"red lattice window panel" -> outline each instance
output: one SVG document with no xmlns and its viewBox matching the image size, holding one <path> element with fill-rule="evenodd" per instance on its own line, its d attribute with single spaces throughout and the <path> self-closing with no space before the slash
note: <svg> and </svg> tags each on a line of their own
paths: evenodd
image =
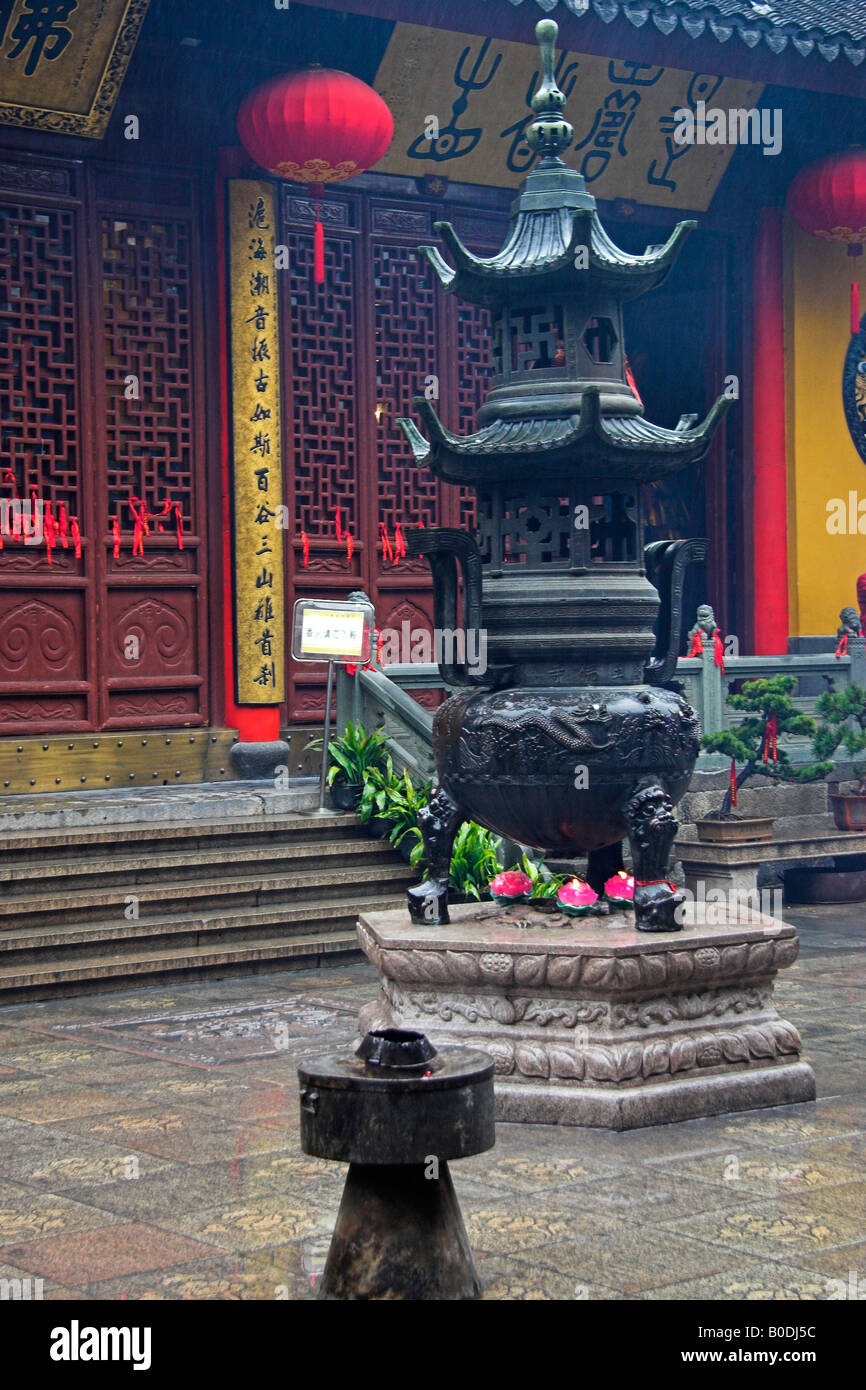
<svg viewBox="0 0 866 1390">
<path fill-rule="evenodd" d="M 194 514 L 194 434 L 192 386 L 193 333 L 191 315 L 191 260 L 189 228 L 182 219 L 106 215 L 101 216 L 106 403 L 107 517 L 118 516 L 122 531 L 132 530 L 133 518 L 128 503 L 130 495 L 143 499 L 152 513 L 169 499 L 180 504 L 188 526 Z"/>
<path fill-rule="evenodd" d="M 491 315 L 488 310 L 469 304 L 460 304 L 457 310 L 457 335 L 456 356 L 458 364 L 457 381 L 458 434 L 468 434 L 478 429 L 478 411 L 485 400 L 491 369 L 491 351 L 492 329 Z M 469 488 L 459 488 L 459 525 L 473 531 L 477 525 L 475 495 Z"/>
<path fill-rule="evenodd" d="M 355 245 L 349 240 L 329 233 L 325 240 L 325 295 L 313 282 L 313 236 L 292 231 L 287 322 L 282 334 L 283 351 L 290 351 L 291 451 L 289 467 L 294 489 L 293 529 L 302 530 L 312 539 L 333 537 L 336 508 L 341 508 L 341 526 L 359 536 L 358 466 L 358 406 L 359 376 L 355 298 Z"/>
<path fill-rule="evenodd" d="M 437 343 L 437 298 L 433 277 L 419 259 L 415 246 L 377 244 L 373 246 L 375 365 L 377 403 L 383 410 L 377 434 L 378 517 L 392 534 L 396 524 L 433 526 L 439 521 L 439 490 L 436 478 L 427 470 L 418 470 L 408 444 L 394 421 L 400 416 L 415 416 L 412 397 L 424 393 L 425 383 L 440 371 Z M 433 399 L 438 410 L 442 401 Z"/>
<path fill-rule="evenodd" d="M 60 502 L 83 523 L 79 485 L 80 422 L 78 412 L 79 359 L 78 355 L 75 268 L 75 213 L 0 202 L 0 470 L 12 469 L 18 496 L 52 500 L 55 516 Z M 0 490 L 3 496 L 13 495 L 9 481 Z"/>
</svg>

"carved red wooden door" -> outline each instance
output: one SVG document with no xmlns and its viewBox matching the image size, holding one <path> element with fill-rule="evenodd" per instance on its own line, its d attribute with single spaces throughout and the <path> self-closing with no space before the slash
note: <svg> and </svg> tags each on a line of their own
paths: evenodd
<svg viewBox="0 0 866 1390">
<path fill-rule="evenodd" d="M 0 733 L 33 733 L 206 724 L 207 599 L 205 589 L 203 357 L 195 181 L 179 175 L 129 177 L 107 168 L 9 153 L 0 163 L 0 495 L 51 501 L 53 515 L 78 518 L 82 552 L 76 557 L 73 541 L 25 545 L 7 540 L 0 556 Z M 176 502 L 183 520 L 183 549 L 178 548 L 175 512 L 143 539 L 143 554 L 134 555 L 131 498 L 141 499 L 152 513 Z M 122 535 L 115 557 L 113 517 Z"/>
<path fill-rule="evenodd" d="M 412 397 L 429 389 L 443 418 L 454 428 L 469 430 L 484 392 L 489 360 L 488 315 L 441 293 L 416 246 L 436 239 L 433 222 L 453 214 L 432 200 L 405 201 L 350 192 L 332 193 L 320 206 L 326 230 L 326 285 L 319 291 L 312 280 L 312 224 L 316 208 L 308 197 L 284 190 L 282 240 L 289 246 L 290 270 L 283 278 L 284 394 L 287 425 L 286 492 L 295 538 L 288 555 L 287 590 L 288 598 L 338 596 L 362 587 L 374 601 L 378 624 L 400 637 L 399 660 L 418 658 L 423 633 L 433 633 L 432 589 L 427 562 L 389 558 L 382 541 L 382 527 L 393 550 L 397 525 L 471 524 L 473 501 L 417 467 L 395 419 L 413 414 Z M 325 668 L 290 662 L 288 719 L 303 720 L 322 714 Z M 476 248 L 492 248 L 501 240 L 502 220 L 478 213 L 454 218 L 459 231 Z M 353 536 L 353 555 L 336 535 L 337 509 L 341 529 Z M 426 703 L 438 702 L 438 692 L 425 691 L 417 697 Z M 309 541 L 309 562 L 304 565 L 302 531 Z"/>
</svg>

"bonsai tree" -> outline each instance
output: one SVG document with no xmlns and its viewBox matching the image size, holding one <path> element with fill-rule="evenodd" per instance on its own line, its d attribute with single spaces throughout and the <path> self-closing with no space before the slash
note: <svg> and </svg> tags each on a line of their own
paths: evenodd
<svg viewBox="0 0 866 1390">
<path fill-rule="evenodd" d="M 825 691 L 816 702 L 816 713 L 821 717 L 813 741 L 813 751 L 817 758 L 833 758 L 841 745 L 854 761 L 853 768 L 858 784 L 855 795 L 866 795 L 866 759 L 857 760 L 857 755 L 866 752 L 866 690 L 850 684 L 843 691 Z"/>
<path fill-rule="evenodd" d="M 741 694 L 728 695 L 727 702 L 733 709 L 748 711 L 740 724 L 723 731 L 702 736 L 702 744 L 707 750 L 727 755 L 732 759 L 731 782 L 719 810 L 710 819 L 731 819 L 739 787 L 756 774 L 781 782 L 811 782 L 826 777 L 833 767 L 832 762 L 820 761 L 803 766 L 794 766 L 785 751 L 776 745 L 781 735 L 815 736 L 817 727 L 813 719 L 797 710 L 791 697 L 797 685 L 795 676 L 780 675 L 769 678 L 756 678 L 745 683 Z M 736 771 L 736 764 L 741 764 L 740 772 Z"/>
</svg>

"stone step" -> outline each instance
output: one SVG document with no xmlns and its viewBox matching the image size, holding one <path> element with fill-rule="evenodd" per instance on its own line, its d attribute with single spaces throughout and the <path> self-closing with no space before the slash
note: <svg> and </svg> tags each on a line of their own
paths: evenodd
<svg viewBox="0 0 866 1390">
<path fill-rule="evenodd" d="M 0 835 L 0 856 L 4 860 L 47 851 L 54 857 L 66 855 L 72 857 L 85 849 L 115 845 L 128 845 L 132 840 L 137 845 L 155 844 L 162 849 L 172 846 L 191 848 L 235 841 L 248 842 L 302 843 L 357 838 L 361 824 L 359 817 L 352 813 L 339 813 L 324 818 L 295 814 L 250 816 L 204 822 L 192 820 L 184 823 L 147 823 L 137 824 L 115 823 L 93 826 L 8 831 Z"/>
<path fill-rule="evenodd" d="M 356 814 L 314 815 L 302 798 L 255 785 L 242 788 L 150 789 L 140 793 L 72 793 L 35 808 L 25 797 L 0 823 L 0 1002 L 130 986 L 140 979 L 165 980 L 214 971 L 227 973 L 308 967 L 357 957 L 355 926 L 360 910 L 390 910 L 405 903 L 405 888 L 417 876 L 388 842 L 367 837 Z M 137 899 L 138 919 L 129 921 L 125 914 L 130 896 Z"/>
<path fill-rule="evenodd" d="M 274 969 L 302 969 L 352 958 L 358 954 L 356 933 L 352 932 L 317 933 L 286 939 L 274 934 L 247 939 L 243 944 L 203 946 L 190 950 L 173 951 L 158 947 L 129 956 L 111 958 L 102 954 L 68 963 L 54 961 L 28 967 L 0 969 L 0 1002 L 8 1004 L 21 1000 L 53 997 L 59 994 L 80 993 L 93 988 L 128 988 L 133 982 L 165 980 L 221 970 L 225 973 Z"/>
<path fill-rule="evenodd" d="M 381 892 L 321 906 L 314 904 L 291 906 L 275 904 L 257 908 L 239 908 L 216 914 L 194 912 L 132 921 L 90 924 L 66 920 L 51 927 L 18 927 L 0 931 L 0 968 L 12 970 L 47 958 L 69 960 L 100 953 L 109 958 L 132 955 L 160 940 L 175 951 L 202 943 L 242 941 L 246 936 L 278 935 L 282 939 L 314 933 L 323 935 L 353 930 L 359 911 L 386 910 L 404 905 L 403 893 L 389 893 L 384 886 Z"/>
<path fill-rule="evenodd" d="M 230 846 L 188 848 L 132 854 L 118 851 L 111 855 L 42 859 L 0 858 L 0 895 L 11 890 L 10 885 L 70 879 L 69 890 L 88 887 L 109 878 L 116 884 L 159 880 L 166 877 L 183 878 L 198 877 L 205 869 L 210 876 L 223 877 L 234 872 L 240 863 L 262 870 L 271 864 L 274 872 L 307 862 L 330 864 L 346 861 L 393 863 L 393 848 L 388 842 L 367 837 L 324 841 L 313 838 L 296 841 L 279 838 L 264 844 L 251 837 L 248 841 L 231 842 Z"/>
<path fill-rule="evenodd" d="M 318 778 L 291 777 L 286 785 L 257 781 L 234 780 L 226 782 L 143 787 L 132 785 L 114 789 L 98 788 L 6 795 L 0 798 L 0 833 L 39 828 L 83 827 L 110 824 L 184 823 L 194 820 L 207 822 L 292 812 L 311 812 L 318 806 Z"/>
<path fill-rule="evenodd" d="M 18 927 L 41 925 L 60 914 L 73 913 L 79 921 L 104 920 L 109 913 L 119 925 L 125 918 L 126 898 L 132 896 L 138 899 L 139 914 L 156 904 L 172 906 L 188 902 L 192 893 L 197 903 L 215 910 L 226 907 L 246 905 L 263 905 L 260 900 L 331 903 L 340 899 L 367 896 L 386 885 L 395 891 L 416 879 L 416 871 L 397 857 L 391 863 L 321 864 L 302 870 L 287 870 L 270 874 L 237 874 L 214 880 L 204 877 L 193 885 L 188 881 L 166 880 L 136 884 L 134 895 L 122 891 L 131 886 L 122 884 L 102 889 L 83 889 L 79 891 L 53 891 L 43 896 L 28 894 L 8 894 L 0 898 L 0 934 L 8 921 Z"/>
</svg>

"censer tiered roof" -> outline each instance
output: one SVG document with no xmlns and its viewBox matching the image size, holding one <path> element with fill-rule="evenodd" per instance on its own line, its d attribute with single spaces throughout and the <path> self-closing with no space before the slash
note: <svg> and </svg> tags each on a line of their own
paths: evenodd
<svg viewBox="0 0 866 1390">
<path fill-rule="evenodd" d="M 478 257 L 465 247 L 450 222 L 437 222 L 436 228 L 454 260 L 453 267 L 434 246 L 421 247 L 445 291 L 490 310 L 504 338 L 509 315 L 544 302 L 554 314 L 570 305 L 584 310 L 583 320 L 598 312 L 614 314 L 621 333 L 621 305 L 657 287 L 667 277 L 695 221 L 680 222 L 665 243 L 635 254 L 618 247 L 600 223 L 595 198 L 587 190 L 583 176 L 565 165 L 560 154 L 571 143 L 574 128 L 562 116 L 566 99 L 554 80 L 556 23 L 547 19 L 536 26 L 542 54 L 542 80 L 531 104 L 536 115 L 526 131 L 526 141 L 540 156 L 513 205 L 506 242 L 494 256 Z M 399 420 L 416 459 L 448 483 L 478 485 L 494 482 L 506 467 L 509 478 L 536 477 L 539 469 L 576 478 L 599 475 L 651 481 L 701 459 L 730 400 L 721 395 L 701 423 L 694 414 L 684 415 L 673 430 L 645 421 L 642 406 L 626 381 L 624 352 L 619 341 L 618 363 L 598 383 L 576 368 L 571 343 L 562 343 L 563 364 L 568 350 L 572 369 L 541 373 L 516 369 L 494 379 L 475 433 L 459 437 L 445 427 L 430 402 L 421 396 L 414 401 L 428 428 L 429 442 L 410 419 Z M 572 313 L 562 337 L 575 337 Z"/>
</svg>

